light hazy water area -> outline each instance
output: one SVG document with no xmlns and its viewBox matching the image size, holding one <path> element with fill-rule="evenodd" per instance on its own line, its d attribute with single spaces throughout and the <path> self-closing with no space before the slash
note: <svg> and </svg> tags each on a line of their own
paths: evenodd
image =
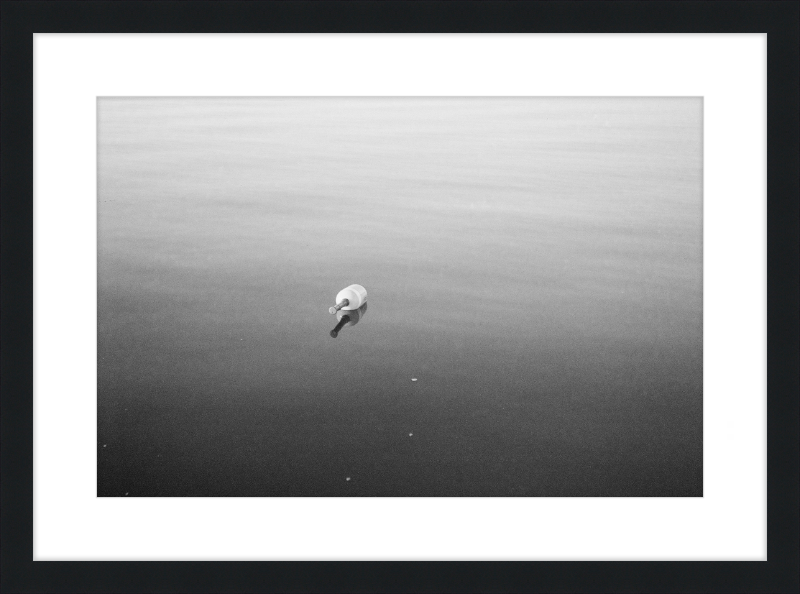
<svg viewBox="0 0 800 594">
<path fill-rule="evenodd" d="M 99 98 L 98 103 L 98 495 L 109 496 L 702 496 L 702 98 Z M 336 318 L 327 312 L 337 292 L 353 282 L 368 288 L 368 311 L 332 339 Z"/>
</svg>

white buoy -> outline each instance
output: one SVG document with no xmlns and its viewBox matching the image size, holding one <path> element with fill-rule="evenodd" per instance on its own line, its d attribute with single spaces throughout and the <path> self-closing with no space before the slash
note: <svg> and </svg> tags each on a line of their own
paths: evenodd
<svg viewBox="0 0 800 594">
<path fill-rule="evenodd" d="M 363 286 L 356 284 L 352 284 L 339 292 L 335 299 L 336 305 L 329 308 L 329 313 L 333 314 L 340 310 L 350 311 L 355 310 L 362 306 L 367 301 L 367 291 Z"/>
</svg>

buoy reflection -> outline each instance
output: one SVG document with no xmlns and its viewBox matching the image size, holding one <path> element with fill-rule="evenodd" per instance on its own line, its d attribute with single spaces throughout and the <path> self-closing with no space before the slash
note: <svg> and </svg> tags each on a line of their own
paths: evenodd
<svg viewBox="0 0 800 594">
<path fill-rule="evenodd" d="M 345 327 L 353 326 L 358 323 L 365 314 L 367 310 L 367 303 L 364 303 L 362 306 L 355 310 L 340 310 L 336 312 L 338 322 L 334 329 L 330 333 L 331 337 L 336 338 L 341 330 Z"/>
</svg>

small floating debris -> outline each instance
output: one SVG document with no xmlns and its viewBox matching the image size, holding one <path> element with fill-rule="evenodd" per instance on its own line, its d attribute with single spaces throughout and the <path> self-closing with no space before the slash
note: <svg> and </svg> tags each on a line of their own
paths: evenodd
<svg viewBox="0 0 800 594">
<path fill-rule="evenodd" d="M 413 433 L 409 433 L 409 435 L 408 433 L 409 437 L 413 436 Z"/>
<path fill-rule="evenodd" d="M 351 477 L 346 477 L 346 481 L 349 481 L 347 482 L 351 481 Z"/>
<path fill-rule="evenodd" d="M 418 381 L 417 378 L 411 378 L 411 381 L 414 382 Z"/>
<path fill-rule="evenodd" d="M 106 448 L 107 446 L 107 444 L 103 444 L 103 446 L 101 447 Z"/>
<path fill-rule="evenodd" d="M 350 311 L 355 310 L 362 306 L 367 301 L 367 290 L 362 286 L 357 284 L 353 284 L 341 290 L 337 295 L 335 299 L 336 305 L 329 308 L 329 313 L 333 314 L 340 310 Z"/>
<path fill-rule="evenodd" d="M 125 496 L 128 496 L 129 494 L 129 492 L 125 492 Z"/>
</svg>

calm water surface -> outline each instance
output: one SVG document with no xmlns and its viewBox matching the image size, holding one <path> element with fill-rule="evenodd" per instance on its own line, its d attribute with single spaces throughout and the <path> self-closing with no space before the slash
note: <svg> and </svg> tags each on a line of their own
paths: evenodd
<svg viewBox="0 0 800 594">
<path fill-rule="evenodd" d="M 702 103 L 700 99 L 375 98 L 371 99 L 107 99 L 98 100 L 98 495 L 106 496 L 702 496 Z M 337 319 L 327 312 L 338 290 L 356 282 L 369 290 L 368 311 L 332 339 Z"/>
</svg>

